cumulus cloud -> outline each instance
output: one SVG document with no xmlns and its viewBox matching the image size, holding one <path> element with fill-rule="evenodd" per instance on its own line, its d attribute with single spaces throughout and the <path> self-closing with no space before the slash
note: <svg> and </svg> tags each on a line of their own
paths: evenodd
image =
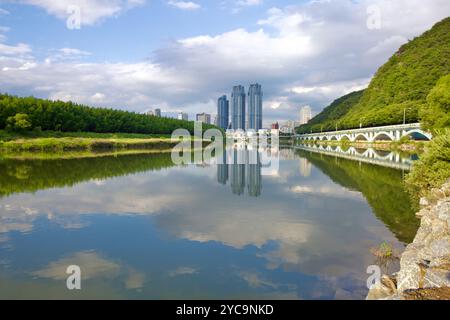
<svg viewBox="0 0 450 320">
<path fill-rule="evenodd" d="M 177 8 L 183 10 L 196 10 L 201 8 L 201 5 L 197 3 L 193 2 L 181 1 L 168 1 L 168 3 L 169 5 Z"/>
<path fill-rule="evenodd" d="M 72 13 L 68 8 L 76 7 L 80 9 L 81 19 L 81 24 L 86 25 L 92 25 L 106 18 L 117 16 L 124 11 L 139 5 L 143 5 L 147 0 L 60 0 L 56 1 L 52 0 L 19 0 L 15 2 L 23 3 L 39 7 L 45 9 L 50 14 L 64 20 L 70 17 Z"/>
<path fill-rule="evenodd" d="M 315 114 L 329 103 L 342 95 L 365 87 L 376 70 L 404 43 L 428 29 L 435 23 L 449 15 L 450 5 L 447 0 L 433 0 L 425 2 L 417 0 L 365 0 L 359 1 L 343 0 L 339 1 L 313 1 L 293 6 L 270 9 L 255 25 L 253 30 L 238 28 L 217 34 L 202 34 L 187 38 L 174 40 L 154 51 L 150 61 L 131 63 L 82 63 L 81 59 L 89 59 L 88 55 L 78 54 L 76 59 L 51 59 L 40 61 L 33 59 L 30 45 L 0 43 L 0 86 L 15 93 L 75 101 L 95 105 L 105 105 L 137 111 L 143 111 L 155 104 L 169 111 L 183 110 L 191 113 L 204 112 L 215 113 L 216 98 L 230 92 L 232 86 L 239 83 L 247 86 L 257 81 L 263 85 L 265 100 L 264 108 L 266 125 L 275 120 L 297 119 L 300 106 L 311 105 Z M 92 23 L 104 17 L 116 15 L 129 6 L 142 3 L 142 1 L 106 1 L 96 0 L 88 3 L 93 7 L 97 5 L 104 8 L 87 20 Z M 367 7 L 375 4 L 381 11 L 381 28 L 372 30 L 367 27 Z M 29 3 L 41 6 L 54 15 L 66 16 L 57 2 L 41 0 L 25 0 Z"/>
</svg>

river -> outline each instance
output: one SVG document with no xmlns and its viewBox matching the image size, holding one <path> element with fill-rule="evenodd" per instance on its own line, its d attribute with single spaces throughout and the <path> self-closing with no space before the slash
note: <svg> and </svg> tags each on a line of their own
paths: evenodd
<svg viewBox="0 0 450 320">
<path fill-rule="evenodd" d="M 170 153 L 153 154 L 103 155 L 70 159 L 33 159 L 9 157 L 0 157 L 0 298 L 129 299 L 364 299 L 367 294 L 367 266 L 380 265 L 386 274 L 397 268 L 398 260 L 380 261 L 370 251 L 384 243 L 389 243 L 397 253 L 413 240 L 418 224 L 411 201 L 403 186 L 403 180 L 414 157 L 366 152 L 366 159 L 382 158 L 386 165 L 364 160 L 365 149 L 346 156 L 342 150 L 319 150 L 284 148 L 277 150 L 250 151 L 245 149 L 232 149 L 216 158 L 248 158 L 251 153 L 256 154 L 257 164 L 225 164 L 203 163 L 177 166 L 173 164 Z M 66 268 L 71 265 L 80 266 L 82 276 L 81 290 L 68 290 L 66 286 Z M 263 158 L 279 161 L 277 168 L 266 168 L 261 163 Z"/>
</svg>

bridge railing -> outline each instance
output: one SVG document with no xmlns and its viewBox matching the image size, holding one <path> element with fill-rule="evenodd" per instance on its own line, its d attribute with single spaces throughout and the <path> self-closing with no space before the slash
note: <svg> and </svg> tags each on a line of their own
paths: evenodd
<svg viewBox="0 0 450 320">
<path fill-rule="evenodd" d="M 412 124 L 405 124 L 385 126 L 364 128 L 352 129 L 334 131 L 330 131 L 317 133 L 301 134 L 297 134 L 296 137 L 308 137 L 313 136 L 334 135 L 354 133 L 365 133 L 369 132 L 388 131 L 402 130 L 413 129 L 421 129 L 421 123 L 414 123 Z"/>
</svg>

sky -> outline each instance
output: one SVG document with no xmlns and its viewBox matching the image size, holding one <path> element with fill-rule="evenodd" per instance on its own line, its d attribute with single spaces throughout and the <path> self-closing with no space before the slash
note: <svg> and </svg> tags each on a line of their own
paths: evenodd
<svg viewBox="0 0 450 320">
<path fill-rule="evenodd" d="M 188 1 L 166 0 L 0 0 L 0 92 L 81 103 L 98 107 L 110 107 L 139 112 L 160 107 L 168 116 L 180 111 L 188 112 L 192 120 L 197 112 L 217 113 L 217 98 L 225 93 L 229 96 L 234 85 L 242 84 L 247 88 L 252 83 L 261 83 L 264 93 L 264 126 L 274 121 L 299 120 L 300 107 L 310 105 L 315 115 L 334 100 L 347 93 L 365 88 L 376 71 L 400 46 L 429 29 L 437 22 L 450 15 L 450 0 L 310 0 L 306 1 L 272 0 L 196 0 Z"/>
</svg>

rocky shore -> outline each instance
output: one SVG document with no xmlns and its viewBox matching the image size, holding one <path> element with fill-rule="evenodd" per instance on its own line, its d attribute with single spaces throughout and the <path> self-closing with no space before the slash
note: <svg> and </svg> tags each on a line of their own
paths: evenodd
<svg viewBox="0 0 450 320">
<path fill-rule="evenodd" d="M 421 210 L 416 214 L 421 220 L 421 225 L 413 242 L 409 245 L 401 256 L 399 272 L 390 276 L 384 275 L 379 283 L 370 289 L 367 300 L 425 300 L 450 299 L 450 180 L 439 189 L 433 189 L 429 197 L 420 199 Z"/>
</svg>

